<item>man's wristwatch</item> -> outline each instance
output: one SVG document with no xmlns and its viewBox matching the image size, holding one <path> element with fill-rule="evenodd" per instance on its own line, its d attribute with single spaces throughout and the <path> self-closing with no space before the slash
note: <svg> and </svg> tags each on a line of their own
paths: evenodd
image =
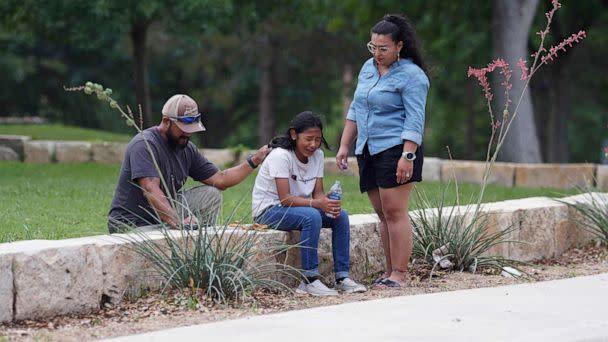
<svg viewBox="0 0 608 342">
<path fill-rule="evenodd" d="M 258 167 L 259 166 L 255 164 L 252 159 L 253 155 L 248 155 L 246 158 L 246 160 L 249 165 L 252 169 L 254 169 Z"/>
<path fill-rule="evenodd" d="M 408 161 L 414 161 L 416 158 L 416 154 L 413 152 L 409 152 L 405 151 L 407 152 L 403 152 L 401 156 Z"/>
</svg>

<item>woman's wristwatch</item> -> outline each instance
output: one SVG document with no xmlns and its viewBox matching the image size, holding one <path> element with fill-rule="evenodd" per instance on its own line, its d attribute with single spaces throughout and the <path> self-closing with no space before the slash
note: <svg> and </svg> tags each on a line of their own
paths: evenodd
<svg viewBox="0 0 608 342">
<path fill-rule="evenodd" d="M 416 154 L 414 152 L 410 152 L 404 151 L 401 156 L 406 160 L 409 161 L 414 161 L 416 158 Z"/>
</svg>

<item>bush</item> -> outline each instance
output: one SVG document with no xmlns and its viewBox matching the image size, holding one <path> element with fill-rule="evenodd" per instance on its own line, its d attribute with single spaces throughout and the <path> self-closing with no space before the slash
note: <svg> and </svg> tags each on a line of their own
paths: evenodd
<svg viewBox="0 0 608 342">
<path fill-rule="evenodd" d="M 504 230 L 491 233 L 487 231 L 488 217 L 479 211 L 474 211 L 474 207 L 470 206 L 461 207 L 456 205 L 457 201 L 452 207 L 445 207 L 446 190 L 450 186 L 446 186 L 437 202 L 431 203 L 424 191 L 416 189 L 416 196 L 423 208 L 436 208 L 419 210 L 417 215 L 412 218 L 413 234 L 413 256 L 430 264 L 434 268 L 438 266 L 445 269 L 475 272 L 480 268 L 487 268 L 502 271 L 505 266 L 515 267 L 524 263 L 495 255 L 482 255 L 495 246 L 513 241 L 507 240 L 507 236 L 513 231 L 515 227 L 510 227 Z"/>
<path fill-rule="evenodd" d="M 190 290 L 192 294 L 200 293 L 217 302 L 225 302 L 242 299 L 255 290 L 261 288 L 279 291 L 290 289 L 280 281 L 281 277 L 296 278 L 299 272 L 288 266 L 273 261 L 276 254 L 285 252 L 290 246 L 277 245 L 260 248 L 260 233 L 254 230 L 239 229 L 226 223 L 216 225 L 213 220 L 197 216 L 200 224 L 196 230 L 190 230 L 188 226 L 183 226 L 178 230 L 172 230 L 159 223 L 158 230 L 164 238 L 159 242 L 151 240 L 145 231 L 138 229 L 130 229 L 131 234 L 126 237 L 134 251 L 151 262 L 157 273 L 164 281 L 167 287 Z M 191 216 L 196 214 L 187 211 Z M 227 221 L 231 221 L 233 213 Z M 262 251 L 266 257 L 261 257 Z"/>
</svg>

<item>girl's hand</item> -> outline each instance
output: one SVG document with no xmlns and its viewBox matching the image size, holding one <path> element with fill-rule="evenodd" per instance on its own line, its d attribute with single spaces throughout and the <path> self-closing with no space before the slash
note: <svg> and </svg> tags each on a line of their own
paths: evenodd
<svg viewBox="0 0 608 342">
<path fill-rule="evenodd" d="M 396 179 L 397 183 L 402 184 L 409 180 L 412 176 L 413 172 L 413 161 L 409 161 L 404 159 L 405 158 L 400 158 L 398 162 L 396 173 Z"/>
<path fill-rule="evenodd" d="M 341 201 L 339 200 L 334 200 L 330 199 L 326 196 L 322 197 L 314 200 L 316 203 L 315 207 L 322 210 L 323 212 L 333 216 L 333 217 L 337 217 L 340 213 L 341 207 Z"/>
</svg>

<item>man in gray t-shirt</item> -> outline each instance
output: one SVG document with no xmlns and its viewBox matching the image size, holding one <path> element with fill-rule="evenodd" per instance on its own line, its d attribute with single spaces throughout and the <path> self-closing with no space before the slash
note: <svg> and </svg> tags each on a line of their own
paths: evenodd
<svg viewBox="0 0 608 342">
<path fill-rule="evenodd" d="M 204 130 L 196 102 L 187 95 L 178 94 L 171 97 L 165 104 L 162 111 L 162 122 L 157 126 L 149 128 L 134 137 L 128 145 L 108 217 L 108 227 L 111 234 L 117 232 L 122 228 L 164 223 L 173 228 L 178 228 L 180 223 L 191 224 L 197 223 L 197 217 L 216 217 L 221 205 L 221 196 L 220 191 L 240 183 L 263 161 L 269 151 L 267 146 L 262 147 L 255 154 L 248 157 L 247 161 L 224 171 L 220 171 L 216 166 L 199 153 L 195 145 L 189 141 L 191 134 Z M 207 185 L 180 192 L 188 176 Z"/>
</svg>

